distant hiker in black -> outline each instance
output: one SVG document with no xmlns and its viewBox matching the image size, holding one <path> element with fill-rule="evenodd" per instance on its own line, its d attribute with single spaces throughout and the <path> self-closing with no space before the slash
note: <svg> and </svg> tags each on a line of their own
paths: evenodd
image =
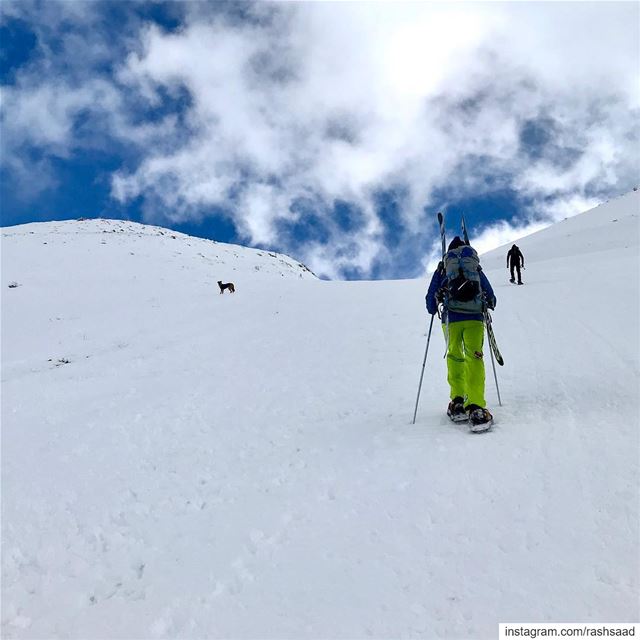
<svg viewBox="0 0 640 640">
<path fill-rule="evenodd" d="M 518 279 L 517 284 L 522 285 L 521 272 L 521 267 L 524 268 L 524 257 L 518 246 L 514 244 L 507 254 L 507 268 L 510 268 L 510 273 L 511 275 L 510 282 L 515 284 L 514 268 L 517 273 L 517 277 Z"/>
</svg>

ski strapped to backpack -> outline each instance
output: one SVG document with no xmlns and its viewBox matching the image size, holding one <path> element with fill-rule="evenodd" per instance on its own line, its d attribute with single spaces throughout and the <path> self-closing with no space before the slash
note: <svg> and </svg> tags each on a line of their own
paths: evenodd
<svg viewBox="0 0 640 640">
<path fill-rule="evenodd" d="M 504 366 L 504 361 L 499 350 L 495 337 L 492 326 L 492 319 L 488 309 L 485 307 L 484 315 L 484 319 L 488 338 L 491 350 L 496 360 L 500 366 Z"/>
<path fill-rule="evenodd" d="M 438 269 L 444 271 L 444 260 L 446 252 L 446 245 L 444 215 L 439 211 L 436 218 L 438 218 L 441 241 L 442 259 L 438 266 Z M 447 357 L 449 346 L 449 323 L 448 314 L 445 315 L 445 350 L 443 358 Z M 448 302 L 446 292 L 445 290 L 442 302 L 445 308 Z M 440 310 L 438 314 L 440 318 Z"/>
<path fill-rule="evenodd" d="M 465 221 L 463 213 L 461 216 L 461 228 L 463 236 L 463 239 L 466 245 L 470 245 L 469 239 Z"/>
<path fill-rule="evenodd" d="M 442 213 L 438 212 L 437 216 L 439 224 L 439 228 L 441 241 L 441 254 L 443 259 L 446 252 L 446 246 L 445 231 L 444 218 Z"/>
</svg>

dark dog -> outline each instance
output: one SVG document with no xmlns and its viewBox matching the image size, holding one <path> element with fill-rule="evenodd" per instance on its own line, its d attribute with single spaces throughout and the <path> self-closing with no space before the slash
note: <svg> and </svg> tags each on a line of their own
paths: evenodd
<svg viewBox="0 0 640 640">
<path fill-rule="evenodd" d="M 218 284 L 220 288 L 220 294 L 223 294 L 224 290 L 227 289 L 231 292 L 229 293 L 233 293 L 235 292 L 235 288 L 233 283 L 222 283 L 222 281 L 218 281 Z"/>
</svg>

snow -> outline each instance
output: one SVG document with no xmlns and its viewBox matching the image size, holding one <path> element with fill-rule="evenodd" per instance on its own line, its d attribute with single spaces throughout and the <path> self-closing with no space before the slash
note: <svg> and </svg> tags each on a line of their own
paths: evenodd
<svg viewBox="0 0 640 640">
<path fill-rule="evenodd" d="M 442 330 L 435 323 L 416 423 L 411 423 L 429 320 L 423 304 L 428 279 L 378 282 L 324 282 L 289 257 L 192 238 L 169 231 L 122 221 L 92 220 L 21 225 L 2 229 L 2 636 L 6 638 L 496 638 L 499 622 L 637 621 L 639 540 L 639 194 L 631 193 L 517 242 L 526 258 L 523 287 L 509 285 L 505 247 L 481 257 L 498 299 L 493 325 L 506 365 L 497 369 L 503 406 L 498 406 L 490 362 L 487 358 L 487 400 L 497 422 L 490 433 L 475 436 L 446 418 L 447 393 Z M 237 293 L 219 295 L 216 280 L 234 281 Z"/>
</svg>

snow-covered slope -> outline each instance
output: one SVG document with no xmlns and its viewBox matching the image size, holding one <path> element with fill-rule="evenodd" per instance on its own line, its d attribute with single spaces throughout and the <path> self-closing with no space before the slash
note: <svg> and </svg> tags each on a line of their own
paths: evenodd
<svg viewBox="0 0 640 640">
<path fill-rule="evenodd" d="M 165 229 L 119 220 L 80 220 L 21 225 L 4 229 L 2 237 L 3 378 L 30 372 L 43 359 L 47 367 L 61 359 L 79 360 L 127 346 L 144 345 L 146 340 L 171 342 L 179 337 L 175 332 L 203 321 L 203 301 L 219 295 L 217 280 L 234 282 L 245 298 L 248 294 L 247 287 L 263 287 L 274 281 L 317 279 L 305 266 L 284 255 L 195 238 Z M 16 288 L 7 290 L 8 284 L 18 284 Z"/>
<path fill-rule="evenodd" d="M 498 372 L 504 407 L 498 407 L 490 365 L 487 369 L 487 396 L 497 421 L 493 432 L 475 437 L 443 416 L 448 396 L 441 330 L 434 329 L 416 425 L 411 422 L 428 323 L 424 305 L 426 281 L 321 282 L 292 260 L 114 221 L 53 223 L 2 229 L 2 380 L 3 636 L 9 638 L 287 638 L 496 637 L 498 621 L 632 621 L 638 619 L 639 287 L 639 198 L 635 192 L 520 241 L 526 260 L 523 288 L 509 285 L 504 248 L 482 258 L 499 300 L 493 323 L 506 363 Z M 217 294 L 217 279 L 235 281 L 237 294 Z"/>
</svg>

